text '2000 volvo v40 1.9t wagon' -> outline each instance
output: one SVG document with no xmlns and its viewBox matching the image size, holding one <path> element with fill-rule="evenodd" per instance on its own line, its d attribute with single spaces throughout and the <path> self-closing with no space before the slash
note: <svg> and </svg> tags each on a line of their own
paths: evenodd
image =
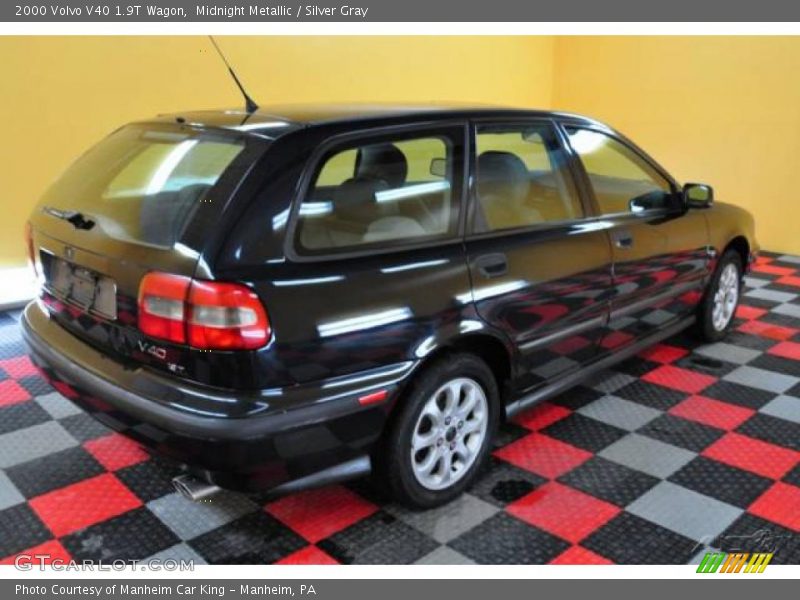
<svg viewBox="0 0 800 600">
<path fill-rule="evenodd" d="M 560 113 L 484 108 L 278 107 L 264 110 L 184 113 L 122 127 L 86 153 L 46 192 L 29 222 L 29 250 L 42 284 L 40 296 L 24 311 L 23 328 L 33 358 L 61 392 L 112 428 L 187 467 L 178 484 L 194 498 L 219 486 L 284 492 L 373 472 L 397 499 L 416 506 L 433 506 L 453 498 L 470 484 L 490 450 L 499 421 L 692 324 L 708 340 L 720 339 L 731 325 L 743 275 L 757 252 L 751 215 L 734 206 L 714 203 L 709 186 L 678 183 L 630 140 L 594 120 Z"/>
</svg>

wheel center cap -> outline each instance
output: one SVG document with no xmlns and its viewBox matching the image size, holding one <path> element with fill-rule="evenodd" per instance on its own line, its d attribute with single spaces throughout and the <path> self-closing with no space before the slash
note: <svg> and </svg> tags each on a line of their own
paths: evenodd
<svg viewBox="0 0 800 600">
<path fill-rule="evenodd" d="M 456 428 L 454 427 L 450 427 L 447 431 L 445 435 L 445 438 L 447 442 L 451 441 L 455 438 L 456 434 Z"/>
</svg>

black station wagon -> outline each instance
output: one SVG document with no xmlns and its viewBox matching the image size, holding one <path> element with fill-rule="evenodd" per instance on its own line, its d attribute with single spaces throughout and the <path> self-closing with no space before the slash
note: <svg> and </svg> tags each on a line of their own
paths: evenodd
<svg viewBox="0 0 800 600">
<path fill-rule="evenodd" d="M 44 196 L 28 222 L 29 254 L 42 284 L 40 296 L 26 308 L 22 324 L 32 357 L 60 392 L 113 429 L 186 467 L 175 486 L 194 499 L 221 488 L 285 492 L 371 473 L 399 500 L 423 508 L 449 501 L 471 484 L 489 452 L 500 421 L 691 325 L 707 340 L 718 340 L 731 327 L 744 274 L 757 252 L 752 216 L 740 208 L 714 202 L 710 186 L 679 183 L 626 137 L 591 119 L 562 113 L 492 108 L 298 106 L 182 113 L 122 127 L 77 160 Z"/>
</svg>

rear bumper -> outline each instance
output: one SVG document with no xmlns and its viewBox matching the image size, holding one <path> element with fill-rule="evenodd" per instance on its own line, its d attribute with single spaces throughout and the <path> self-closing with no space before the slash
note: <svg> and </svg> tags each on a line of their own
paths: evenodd
<svg viewBox="0 0 800 600">
<path fill-rule="evenodd" d="M 370 452 L 382 431 L 394 397 L 417 365 L 411 361 L 348 377 L 283 388 L 238 392 L 203 387 L 116 361 L 78 339 L 54 322 L 36 301 L 25 308 L 21 323 L 32 360 L 59 391 L 108 427 L 136 441 L 154 453 L 188 466 L 191 472 L 222 487 L 259 490 L 304 487 L 368 472 Z M 381 389 L 389 392 L 384 403 L 362 406 L 357 399 Z"/>
</svg>

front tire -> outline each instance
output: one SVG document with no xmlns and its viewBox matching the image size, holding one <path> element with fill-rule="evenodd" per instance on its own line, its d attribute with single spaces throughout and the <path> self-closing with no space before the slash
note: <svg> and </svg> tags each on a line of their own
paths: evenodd
<svg viewBox="0 0 800 600">
<path fill-rule="evenodd" d="M 493 373 L 483 361 L 471 354 L 458 354 L 441 358 L 424 371 L 409 387 L 382 447 L 383 456 L 377 457 L 383 477 L 393 497 L 403 503 L 416 508 L 430 508 L 450 501 L 462 493 L 474 479 L 489 454 L 499 419 L 499 394 Z"/>
<path fill-rule="evenodd" d="M 742 260 L 738 252 L 734 250 L 729 250 L 723 254 L 714 274 L 698 311 L 697 332 L 702 339 L 708 342 L 715 342 L 721 340 L 728 332 L 732 326 L 740 298 L 742 275 Z"/>
</svg>

